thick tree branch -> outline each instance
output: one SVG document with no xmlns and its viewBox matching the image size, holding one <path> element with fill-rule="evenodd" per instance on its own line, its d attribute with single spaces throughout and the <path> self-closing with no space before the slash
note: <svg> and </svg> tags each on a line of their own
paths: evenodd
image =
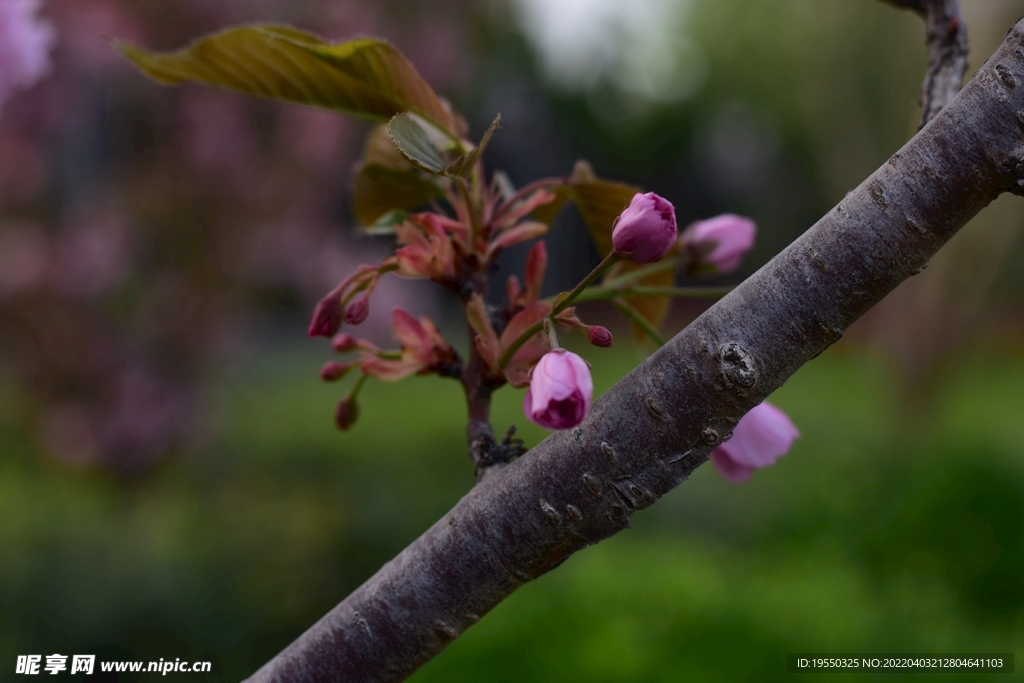
<svg viewBox="0 0 1024 683">
<path fill-rule="evenodd" d="M 926 38 L 928 53 L 928 67 L 922 84 L 920 129 L 944 107 L 952 102 L 961 87 L 967 68 L 968 47 L 967 32 L 959 6 L 959 0 L 882 0 L 887 3 L 900 7 L 912 9 L 920 14 L 926 22 Z"/>
<path fill-rule="evenodd" d="M 1024 87 L 1024 25 L 1021 21 L 962 93 L 875 173 L 787 249 L 734 290 L 596 401 L 589 417 L 577 430 L 555 433 L 527 454 L 482 481 L 436 524 L 252 677 L 251 681 L 398 681 L 409 675 L 522 584 L 554 568 L 573 553 L 627 528 L 632 511 L 650 505 L 685 479 L 731 431 L 741 416 L 787 380 L 798 368 L 835 342 L 849 325 L 905 279 L 915 274 L 958 229 L 1003 191 L 1019 192 L 1024 180 Z"/>
</svg>

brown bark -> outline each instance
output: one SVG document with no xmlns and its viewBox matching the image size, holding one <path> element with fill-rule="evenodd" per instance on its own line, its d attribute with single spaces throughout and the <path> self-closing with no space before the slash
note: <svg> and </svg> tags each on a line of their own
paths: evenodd
<svg viewBox="0 0 1024 683">
<path fill-rule="evenodd" d="M 404 679 L 523 583 L 554 568 L 574 552 L 627 528 L 632 511 L 648 506 L 684 480 L 731 431 L 740 417 L 836 340 L 850 324 L 905 279 L 915 274 L 958 229 L 1003 191 L 1019 192 L 1024 180 L 1024 87 L 1024 25 L 1021 21 L 962 93 L 868 179 L 789 247 L 694 322 L 596 401 L 589 417 L 577 430 L 555 433 L 524 456 L 483 480 L 437 523 L 249 680 L 256 681 L 396 681 Z"/>
</svg>

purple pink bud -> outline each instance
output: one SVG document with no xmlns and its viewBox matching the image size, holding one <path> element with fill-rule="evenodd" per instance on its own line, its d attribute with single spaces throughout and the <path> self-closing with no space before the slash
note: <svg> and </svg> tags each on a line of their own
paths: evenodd
<svg viewBox="0 0 1024 683">
<path fill-rule="evenodd" d="M 613 337 L 610 331 L 606 328 L 602 326 L 587 326 L 585 330 L 590 343 L 599 347 L 609 347 L 613 346 Z"/>
<path fill-rule="evenodd" d="M 346 333 L 342 333 L 336 335 L 332 340 L 332 347 L 336 352 L 341 353 L 347 352 L 355 349 L 358 345 L 358 341 L 353 335 Z"/>
<path fill-rule="evenodd" d="M 338 403 L 335 413 L 335 423 L 340 430 L 346 431 L 352 427 L 358 416 L 358 406 L 354 398 L 350 396 L 347 396 Z"/>
<path fill-rule="evenodd" d="M 559 348 L 544 355 L 533 369 L 529 388 L 524 399 L 524 414 L 534 423 L 547 429 L 565 429 L 574 427 L 583 421 L 589 411 L 593 395 L 593 385 L 589 368 L 584 360 L 576 354 Z"/>
<path fill-rule="evenodd" d="M 341 325 L 342 315 L 340 301 L 336 292 L 333 292 L 317 303 L 308 331 L 309 336 L 313 337 L 318 336 L 330 337 L 336 333 Z"/>
<path fill-rule="evenodd" d="M 351 302 L 346 308 L 344 314 L 344 321 L 349 324 L 357 325 L 365 321 L 369 314 L 369 305 L 367 297 L 362 297 Z"/>
<path fill-rule="evenodd" d="M 660 260 L 670 251 L 677 239 L 678 231 L 674 208 L 671 202 L 652 192 L 644 194 L 637 193 L 628 206 L 616 220 L 613 226 L 612 239 L 613 245 L 616 250 L 630 257 L 635 263 L 644 264 Z"/>
<path fill-rule="evenodd" d="M 353 366 L 351 363 L 345 364 L 335 361 L 327 361 L 321 369 L 320 376 L 323 381 L 330 382 L 341 379 Z"/>
</svg>

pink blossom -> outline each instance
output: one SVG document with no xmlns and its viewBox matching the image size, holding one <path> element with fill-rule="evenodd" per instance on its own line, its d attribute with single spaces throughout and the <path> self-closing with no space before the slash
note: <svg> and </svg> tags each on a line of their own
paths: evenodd
<svg viewBox="0 0 1024 683">
<path fill-rule="evenodd" d="M 598 325 L 585 327 L 585 332 L 590 343 L 599 347 L 612 347 L 614 342 L 612 334 L 606 327 Z"/>
<path fill-rule="evenodd" d="M 733 214 L 724 214 L 710 219 L 693 223 L 684 231 L 679 240 L 681 249 L 687 254 L 690 260 L 688 271 L 692 274 L 706 273 L 712 275 L 724 274 L 736 270 L 740 265 L 744 257 L 754 244 L 756 233 L 756 224 L 751 219 Z"/>
<path fill-rule="evenodd" d="M 671 202 L 652 192 L 644 194 L 637 193 L 628 206 L 616 220 L 613 226 L 612 239 L 613 245 L 616 250 L 630 256 L 631 260 L 639 264 L 650 263 L 661 259 L 667 254 L 675 243 L 678 231 L 674 208 Z"/>
<path fill-rule="evenodd" d="M 406 276 L 428 278 L 439 281 L 455 276 L 455 254 L 452 243 L 445 229 L 452 221 L 429 212 L 411 215 L 408 220 L 395 228 L 396 235 L 400 244 L 404 245 L 395 251 L 399 273 Z"/>
<path fill-rule="evenodd" d="M 732 438 L 715 448 L 711 456 L 713 464 L 718 472 L 731 482 L 738 483 L 749 479 L 753 470 L 773 465 L 778 458 L 786 454 L 800 434 L 786 413 L 774 405 L 764 402 L 750 410 L 735 427 Z"/>
<path fill-rule="evenodd" d="M 0 0 L 0 108 L 14 90 L 29 87 L 42 78 L 50 68 L 49 52 L 56 37 L 51 23 L 35 18 L 39 8 L 39 0 Z"/>
<path fill-rule="evenodd" d="M 401 344 L 400 358 L 382 357 L 378 350 L 370 344 L 359 343 L 360 357 L 359 364 L 362 372 L 382 381 L 396 381 L 417 373 L 426 373 L 439 364 L 448 363 L 454 361 L 454 352 L 444 339 L 431 320 L 424 316 L 418 320 L 397 306 L 392 312 L 393 320 L 392 326 L 394 334 Z"/>
<path fill-rule="evenodd" d="M 585 361 L 576 354 L 559 348 L 544 355 L 533 369 L 529 388 L 524 399 L 524 414 L 534 423 L 547 429 L 565 429 L 573 427 L 583 421 L 589 411 L 593 395 L 593 384 L 589 369 Z"/>
</svg>

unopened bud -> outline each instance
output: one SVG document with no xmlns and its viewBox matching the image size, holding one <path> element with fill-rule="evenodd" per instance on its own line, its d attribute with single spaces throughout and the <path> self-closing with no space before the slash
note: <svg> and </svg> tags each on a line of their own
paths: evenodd
<svg viewBox="0 0 1024 683">
<path fill-rule="evenodd" d="M 342 353 L 350 351 L 356 348 L 358 344 L 356 339 L 353 335 L 346 333 L 342 333 L 335 336 L 332 341 L 333 350 L 339 353 Z"/>
<path fill-rule="evenodd" d="M 679 241 L 680 247 L 688 256 L 690 263 L 687 269 L 690 275 L 707 275 L 712 276 L 729 273 L 736 270 L 741 264 L 744 257 L 754 244 L 756 233 L 756 224 L 751 219 L 731 214 L 726 214 L 691 224 L 681 235 Z"/>
<path fill-rule="evenodd" d="M 613 337 L 610 331 L 605 327 L 597 325 L 598 326 L 587 326 L 586 331 L 587 337 L 591 344 L 601 347 L 609 347 L 613 346 Z"/>
<path fill-rule="evenodd" d="M 338 403 L 335 413 L 335 421 L 337 426 L 340 430 L 345 431 L 352 427 L 358 416 L 358 407 L 355 399 L 350 396 L 347 396 Z"/>
<path fill-rule="evenodd" d="M 320 372 L 320 377 L 323 381 L 330 382 L 340 379 L 353 367 L 353 364 L 345 364 L 334 361 L 328 361 L 323 366 Z"/>
<path fill-rule="evenodd" d="M 368 317 L 369 311 L 368 299 L 364 297 L 351 302 L 344 311 L 344 319 L 346 323 L 354 325 L 360 324 Z"/>
<path fill-rule="evenodd" d="M 629 205 L 616 220 L 613 227 L 612 240 L 614 248 L 626 255 L 637 264 L 644 264 L 657 261 L 665 256 L 676 242 L 678 231 L 674 208 L 671 202 L 652 192 L 642 194 L 637 192 Z"/>
<path fill-rule="evenodd" d="M 341 324 L 342 314 L 340 302 L 336 293 L 332 293 L 320 301 L 315 308 L 308 332 L 311 337 L 320 336 L 329 337 L 337 332 Z"/>
</svg>

